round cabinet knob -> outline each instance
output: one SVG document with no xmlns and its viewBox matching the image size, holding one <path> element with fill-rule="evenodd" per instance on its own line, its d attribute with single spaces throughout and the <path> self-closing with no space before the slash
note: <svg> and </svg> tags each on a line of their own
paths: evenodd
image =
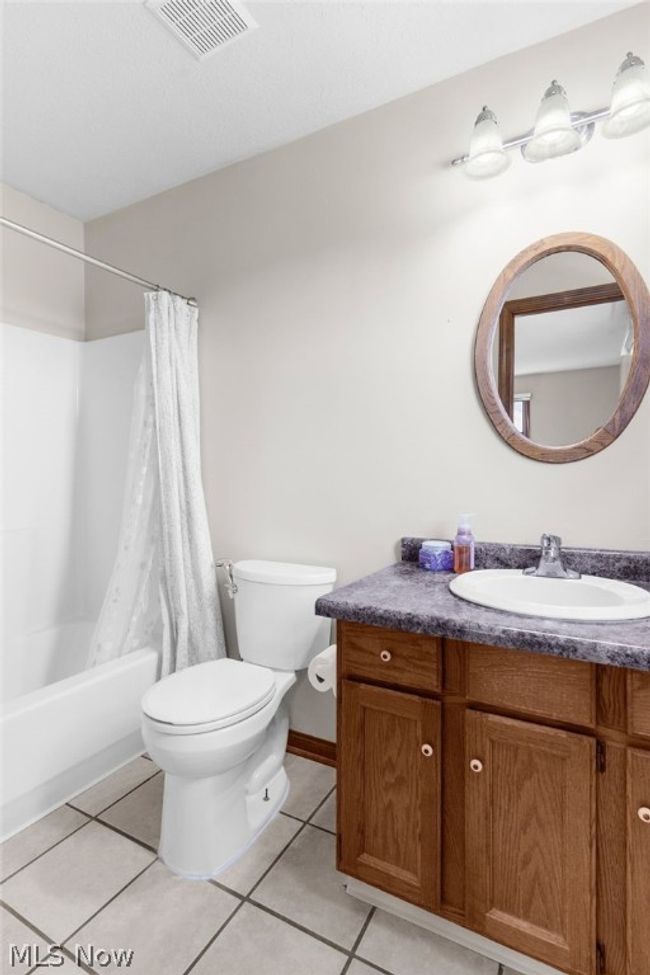
<svg viewBox="0 0 650 975">
<path fill-rule="evenodd" d="M 421 747 L 421 753 L 426 757 L 431 757 L 433 754 L 433 747 L 429 744 L 423 744 Z"/>
<path fill-rule="evenodd" d="M 390 651 L 386 650 L 382 650 L 380 654 L 380 659 L 384 662 L 388 662 L 392 659 L 392 655 Z"/>
<path fill-rule="evenodd" d="M 483 769 L 483 763 L 478 759 L 472 759 L 469 764 L 471 770 L 475 773 L 480 773 Z"/>
<path fill-rule="evenodd" d="M 650 807 L 640 807 L 638 810 L 638 816 L 641 821 L 647 824 L 650 824 Z"/>
</svg>

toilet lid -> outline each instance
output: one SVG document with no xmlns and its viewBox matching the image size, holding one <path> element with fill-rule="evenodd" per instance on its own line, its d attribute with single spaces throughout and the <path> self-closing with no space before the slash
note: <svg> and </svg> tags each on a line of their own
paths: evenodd
<svg viewBox="0 0 650 975">
<path fill-rule="evenodd" d="M 189 726 L 210 724 L 214 727 L 226 727 L 254 714 L 272 699 L 275 688 L 275 678 L 273 672 L 265 667 L 226 658 L 199 664 L 174 673 L 155 684 L 145 693 L 142 702 L 142 709 L 147 716 L 156 721 L 177 726 Z"/>
</svg>

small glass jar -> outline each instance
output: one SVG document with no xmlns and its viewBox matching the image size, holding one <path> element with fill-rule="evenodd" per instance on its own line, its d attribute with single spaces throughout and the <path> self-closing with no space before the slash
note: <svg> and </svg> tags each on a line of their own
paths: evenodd
<svg viewBox="0 0 650 975">
<path fill-rule="evenodd" d="M 419 563 L 420 567 L 428 571 L 439 572 L 449 572 L 453 571 L 453 555 L 451 542 L 445 540 L 429 539 L 423 542 L 419 554 Z"/>
</svg>

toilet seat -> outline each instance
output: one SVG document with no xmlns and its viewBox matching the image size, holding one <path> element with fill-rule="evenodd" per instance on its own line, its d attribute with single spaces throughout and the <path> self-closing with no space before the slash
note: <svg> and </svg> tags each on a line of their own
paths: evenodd
<svg viewBox="0 0 650 975">
<path fill-rule="evenodd" d="M 226 658 L 192 666 L 162 679 L 145 693 L 142 702 L 142 709 L 145 716 L 167 734 L 194 734 L 226 728 L 238 723 L 255 714 L 271 701 L 276 691 L 275 673 L 268 668 L 245 662 Z"/>
</svg>

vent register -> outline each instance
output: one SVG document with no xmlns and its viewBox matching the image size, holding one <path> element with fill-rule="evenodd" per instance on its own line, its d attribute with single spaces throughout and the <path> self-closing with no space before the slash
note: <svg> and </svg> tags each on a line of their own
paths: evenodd
<svg viewBox="0 0 650 975">
<path fill-rule="evenodd" d="M 258 26 L 243 5 L 233 0 L 146 0 L 146 6 L 199 61 L 206 58 L 233 41 L 238 39 Z"/>
</svg>

